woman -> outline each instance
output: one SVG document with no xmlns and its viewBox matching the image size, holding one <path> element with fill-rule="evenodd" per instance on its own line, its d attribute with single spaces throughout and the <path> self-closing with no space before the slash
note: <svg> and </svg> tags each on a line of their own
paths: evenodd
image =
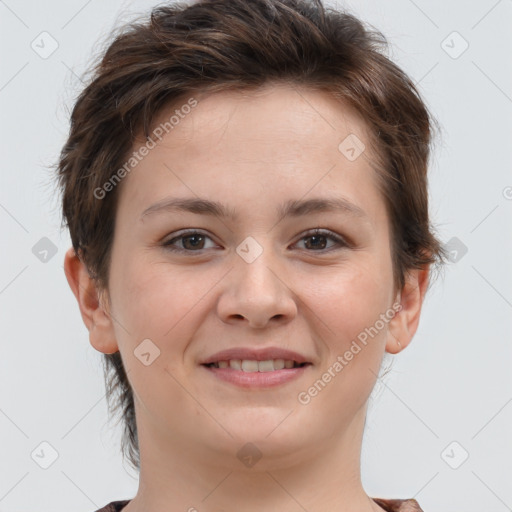
<svg viewBox="0 0 512 512">
<path fill-rule="evenodd" d="M 66 277 L 75 295 L 93 347 L 105 355 L 107 393 L 113 409 L 121 409 L 125 428 L 124 451 L 132 464 L 141 474 L 136 497 L 109 503 L 100 512 L 205 511 L 422 511 L 416 500 L 368 497 L 360 480 L 360 456 L 367 404 L 385 352 L 395 354 L 406 348 L 416 332 L 431 270 L 446 257 L 429 221 L 426 175 L 433 120 L 410 79 L 381 53 L 386 40 L 349 14 L 323 8 L 322 2 L 254 0 L 205 0 L 154 8 L 149 20 L 126 27 L 108 48 L 72 111 L 70 135 L 59 160 L 59 178 L 63 196 L 63 212 L 73 243 L 65 258 Z"/>
</svg>

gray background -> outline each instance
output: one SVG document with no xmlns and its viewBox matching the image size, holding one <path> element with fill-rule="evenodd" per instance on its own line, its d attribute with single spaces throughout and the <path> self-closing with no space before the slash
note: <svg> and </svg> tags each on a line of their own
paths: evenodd
<svg viewBox="0 0 512 512">
<path fill-rule="evenodd" d="M 458 253 L 428 294 L 418 332 L 411 345 L 394 359 L 392 372 L 378 383 L 372 395 L 362 455 L 363 484 L 370 496 L 416 498 L 425 511 L 501 512 L 512 509 L 512 401 L 511 342 L 512 274 L 510 270 L 512 202 L 511 148 L 512 140 L 512 1 L 373 0 L 364 2 L 338 2 L 384 33 L 393 47 L 390 55 L 418 84 L 423 97 L 444 128 L 431 164 L 430 185 L 432 216 L 442 240 Z M 0 363 L 0 511 L 93 511 L 112 500 L 133 498 L 138 480 L 122 461 L 119 450 L 120 428 L 108 423 L 100 355 L 89 345 L 88 334 L 63 271 L 64 252 L 71 245 L 68 233 L 60 228 L 60 206 L 49 167 L 55 163 L 67 133 L 69 111 L 80 89 L 84 70 L 112 28 L 148 10 L 155 3 L 147 1 L 49 0 L 45 2 L 0 0 L 0 131 L 1 150 L 0 219 L 1 246 L 0 285 L 1 352 Z M 59 455 L 49 467 L 51 449 L 41 443 L 49 443 Z M 59 46 L 50 56 L 40 54 L 50 51 L 53 39 Z M 50 243 L 54 245 L 55 254 L 40 251 Z"/>
</svg>

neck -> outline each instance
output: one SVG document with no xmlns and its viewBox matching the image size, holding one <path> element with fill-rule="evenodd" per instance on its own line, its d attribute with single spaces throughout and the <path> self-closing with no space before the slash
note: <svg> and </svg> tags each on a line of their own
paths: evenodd
<svg viewBox="0 0 512 512">
<path fill-rule="evenodd" d="M 359 411 L 342 436 L 325 440 L 324 444 L 297 450 L 281 450 L 271 436 L 255 443 L 262 456 L 257 462 L 248 458 L 245 466 L 239 457 L 233 456 L 245 443 L 235 443 L 231 438 L 217 452 L 181 438 L 177 442 L 153 425 L 144 423 L 138 427 L 141 466 L 139 488 L 136 497 L 124 508 L 122 512 L 156 512 L 162 510 L 170 512 L 216 512 L 220 510 L 243 510 L 247 512 L 259 512 L 263 510 L 278 510 L 282 512 L 296 512 L 300 510 L 311 512 L 373 512 L 382 510 L 364 491 L 360 478 L 360 457 L 362 436 L 366 412 L 366 406 Z M 250 447 L 246 446 L 241 453 L 255 456 Z M 225 449 L 231 443 L 230 450 Z"/>
</svg>

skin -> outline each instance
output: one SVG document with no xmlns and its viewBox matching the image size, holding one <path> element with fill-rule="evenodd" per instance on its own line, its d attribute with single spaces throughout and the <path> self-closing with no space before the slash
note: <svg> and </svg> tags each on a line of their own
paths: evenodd
<svg viewBox="0 0 512 512">
<path fill-rule="evenodd" d="M 361 443 L 369 395 L 375 384 L 384 352 L 397 353 L 408 345 L 415 334 L 428 281 L 428 267 L 410 272 L 403 290 L 393 289 L 389 220 L 371 161 L 369 142 L 360 158 L 350 162 L 337 148 L 350 132 L 368 143 L 364 122 L 352 111 L 322 92 L 273 84 L 252 92 L 224 92 L 211 95 L 194 94 L 199 104 L 124 178 L 117 212 L 108 291 L 98 290 L 72 248 L 65 255 L 65 271 L 94 348 L 103 353 L 120 352 L 134 392 L 141 457 L 139 492 L 123 511 L 229 511 L 339 512 L 383 510 L 364 492 L 360 477 Z M 203 357 L 234 346 L 253 347 L 280 346 L 304 354 L 313 364 L 300 378 L 271 389 L 243 389 L 218 379 L 198 364 Z M 351 347 L 351 342 L 398 301 L 403 307 L 306 406 L 298 402 L 298 393 L 306 391 Z M 240 213 L 238 222 L 190 212 L 162 212 L 139 218 L 145 209 L 168 196 L 205 198 L 221 202 Z M 313 213 L 295 218 L 280 218 L 275 211 L 285 200 L 344 197 L 366 212 L 364 219 L 336 211 Z M 147 367 L 133 353 L 142 340 L 150 338 L 161 354 Z M 235 249 L 250 235 L 264 250 L 251 264 L 238 255 Z M 161 245 L 186 228 L 198 228 L 206 239 L 180 239 L 173 244 L 187 253 L 174 253 Z M 263 455 L 255 465 L 247 468 L 235 454 L 250 441 Z M 314 228 L 331 231 L 351 241 L 351 246 L 338 245 L 332 238 L 312 239 L 303 233 Z M 159 116 L 156 123 L 167 119 L 184 102 Z"/>
</svg>

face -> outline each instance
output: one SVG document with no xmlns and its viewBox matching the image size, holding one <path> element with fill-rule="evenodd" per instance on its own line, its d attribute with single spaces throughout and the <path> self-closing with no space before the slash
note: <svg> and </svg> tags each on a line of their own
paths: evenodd
<svg viewBox="0 0 512 512">
<path fill-rule="evenodd" d="M 174 450 L 185 449 L 203 459 L 211 454 L 219 464 L 251 441 L 263 452 L 291 459 L 315 453 L 347 429 L 363 408 L 375 383 L 384 350 L 396 343 L 389 328 L 397 322 L 390 247 L 390 228 L 383 197 L 378 188 L 365 126 L 355 113 L 324 93 L 269 85 L 255 92 L 228 92 L 194 97 L 198 102 L 124 179 L 118 204 L 109 280 L 112 323 L 91 333 L 91 343 L 102 352 L 120 351 L 134 394 L 140 436 L 159 440 L 159 445 Z M 308 363 L 305 367 L 262 372 L 234 382 L 224 379 L 230 368 L 211 369 L 202 364 L 223 350 L 238 349 L 256 352 L 270 347 L 290 351 Z M 226 215 L 214 214 L 211 207 L 180 208 L 162 205 L 171 200 L 201 200 L 223 205 Z M 352 133 L 367 145 L 357 159 L 342 143 Z M 155 125 L 168 120 L 178 105 L 160 115 Z M 293 359 L 293 354 L 278 355 L 262 359 Z M 238 353 L 216 359 L 241 359 Z M 338 208 L 319 207 L 331 200 Z M 133 151 L 144 145 L 140 138 Z"/>
</svg>

